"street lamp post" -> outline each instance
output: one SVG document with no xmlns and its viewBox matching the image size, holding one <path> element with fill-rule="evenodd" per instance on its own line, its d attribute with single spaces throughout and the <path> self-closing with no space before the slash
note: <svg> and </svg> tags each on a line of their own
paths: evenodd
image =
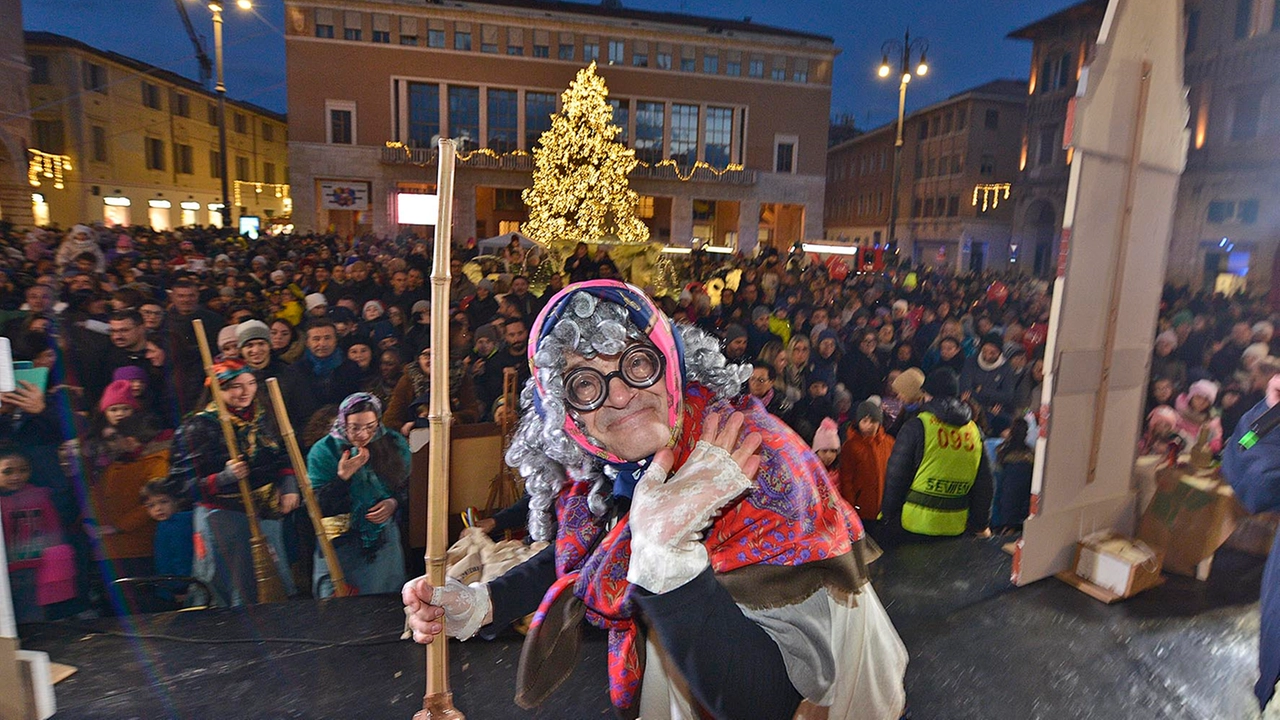
<svg viewBox="0 0 1280 720">
<path fill-rule="evenodd" d="M 221 186 L 221 214 L 223 228 L 231 226 L 231 218 L 227 146 L 226 141 L 225 104 L 226 88 L 224 83 L 223 60 L 223 20 L 222 16 L 223 4 L 216 0 L 208 5 L 212 14 L 214 29 L 216 76 L 215 90 L 218 96 L 217 116 L 219 137 L 220 174 Z M 237 0 L 238 7 L 247 10 L 252 8 L 252 0 Z"/>
<path fill-rule="evenodd" d="M 905 103 L 907 87 L 913 77 L 911 61 L 913 52 L 918 53 L 919 61 L 915 68 L 915 75 L 924 76 L 928 71 L 927 57 L 928 41 L 922 38 L 912 39 L 908 29 L 902 41 L 888 40 L 882 46 L 882 61 L 877 74 L 882 78 L 886 78 L 891 74 L 890 55 L 900 55 L 900 80 L 896 138 L 894 152 L 893 173 L 891 189 L 889 222 L 887 244 L 893 253 L 897 254 L 896 229 L 899 212 L 899 195 L 900 191 L 904 125 Z"/>
</svg>

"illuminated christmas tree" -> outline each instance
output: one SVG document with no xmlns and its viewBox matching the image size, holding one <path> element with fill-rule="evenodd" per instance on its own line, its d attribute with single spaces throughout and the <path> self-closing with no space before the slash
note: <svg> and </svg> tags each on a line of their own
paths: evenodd
<svg viewBox="0 0 1280 720">
<path fill-rule="evenodd" d="M 520 227 L 528 237 L 551 250 L 554 256 L 569 257 L 578 242 L 624 244 L 648 242 L 648 227 L 635 215 L 640 196 L 629 187 L 628 175 L 637 164 L 633 151 L 614 139 L 621 130 L 613 122 L 612 108 L 607 101 L 608 90 L 594 63 L 580 72 L 562 96 L 562 110 L 553 117 L 551 128 L 542 134 L 539 146 L 533 150 L 535 165 L 532 187 L 523 191 L 522 197 L 529 210 L 529 220 Z"/>
</svg>

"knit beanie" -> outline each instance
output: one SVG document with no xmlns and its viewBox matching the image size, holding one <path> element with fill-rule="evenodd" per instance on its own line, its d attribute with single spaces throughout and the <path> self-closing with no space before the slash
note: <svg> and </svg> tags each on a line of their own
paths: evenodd
<svg viewBox="0 0 1280 720">
<path fill-rule="evenodd" d="M 752 320 L 755 321 L 763 317 L 767 317 L 770 315 L 770 311 L 765 306 L 756 306 L 752 312 Z"/>
<path fill-rule="evenodd" d="M 326 298 L 322 293 L 311 293 L 305 297 L 305 307 L 308 311 L 318 307 L 329 305 Z"/>
<path fill-rule="evenodd" d="M 492 342 L 497 343 L 499 339 L 497 328 L 490 323 L 488 323 L 478 328 L 474 334 L 474 339 L 486 338 Z"/>
<path fill-rule="evenodd" d="M 746 331 L 742 326 L 735 323 L 731 323 L 725 327 L 724 334 L 726 344 L 732 342 L 736 339 L 748 337 Z"/>
<path fill-rule="evenodd" d="M 902 402 L 908 404 L 918 401 L 922 395 L 922 387 L 925 381 L 924 373 L 920 369 L 912 367 L 905 370 L 892 382 L 892 388 Z"/>
<path fill-rule="evenodd" d="M 112 381 L 144 381 L 148 380 L 147 371 L 142 367 L 135 365 L 126 365 L 118 368 L 113 372 Z"/>
<path fill-rule="evenodd" d="M 1205 397 L 1211 404 L 1215 402 L 1219 388 L 1218 384 L 1210 380 L 1198 380 L 1191 384 L 1187 392 L 1188 399 L 1197 396 Z"/>
<path fill-rule="evenodd" d="M 830 418 L 824 418 L 816 432 L 812 444 L 812 448 L 815 452 L 823 450 L 840 450 L 840 445 L 837 424 Z"/>
<path fill-rule="evenodd" d="M 988 332 L 982 339 L 982 346 L 991 345 L 1002 351 L 1004 347 L 1004 340 L 1002 335 L 997 332 Z"/>
<path fill-rule="evenodd" d="M 237 325 L 227 325 L 220 330 L 217 339 L 217 345 L 219 348 L 228 343 L 238 343 L 237 332 Z"/>
<path fill-rule="evenodd" d="M 263 321 L 252 319 L 243 322 L 236 326 L 235 329 L 240 348 L 253 340 L 263 340 L 270 343 L 270 329 Z"/>
<path fill-rule="evenodd" d="M 124 380 L 115 380 L 109 384 L 103 393 L 99 403 L 99 409 L 104 412 L 110 407 L 116 405 L 127 405 L 138 412 L 141 408 L 137 399 L 133 395 L 130 381 Z"/>
<path fill-rule="evenodd" d="M 924 392 L 935 398 L 942 398 L 957 397 L 959 393 L 959 378 L 954 371 L 946 367 L 941 367 L 933 370 L 924 381 L 922 388 Z"/>
<path fill-rule="evenodd" d="M 856 410 L 855 419 L 859 422 L 864 418 L 871 417 L 876 423 L 883 423 L 883 409 L 879 404 L 871 400 L 865 400 L 859 404 Z"/>
</svg>

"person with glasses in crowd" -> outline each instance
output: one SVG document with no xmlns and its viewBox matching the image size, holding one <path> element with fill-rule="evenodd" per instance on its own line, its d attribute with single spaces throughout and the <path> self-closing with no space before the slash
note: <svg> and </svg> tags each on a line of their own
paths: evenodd
<svg viewBox="0 0 1280 720">
<path fill-rule="evenodd" d="M 307 459 L 307 469 L 320 506 L 324 531 L 330 537 L 347 583 L 360 594 L 390 593 L 400 589 L 405 580 L 405 564 L 396 511 L 406 503 L 411 454 L 404 436 L 382 427 L 382 403 L 372 394 L 360 392 L 347 397 L 341 404 L 330 432 L 310 449 Z M 332 597 L 334 589 L 327 565 L 318 547 L 314 558 L 313 591 L 316 598 Z"/>
<path fill-rule="evenodd" d="M 765 719 L 819 716 L 834 719 L 897 720 L 903 713 L 906 651 L 868 581 L 866 564 L 873 546 L 813 452 L 741 388 L 751 369 L 725 363 L 718 339 L 694 327 L 674 327 L 641 290 L 618 281 L 597 280 L 569 286 L 550 300 L 534 323 L 527 353 L 533 374 L 522 395 L 522 419 L 505 460 L 523 473 L 530 498 L 529 529 L 533 538 L 553 543 L 539 554 L 488 584 L 431 586 L 425 576 L 408 582 L 402 592 L 415 640 L 427 644 L 442 632 L 456 638 L 491 637 L 514 620 L 537 609 L 517 678 L 516 701 L 527 707 L 543 701 L 576 664 L 568 637 L 581 632 L 581 619 L 608 630 L 610 699 L 623 715 L 650 718 L 724 717 Z"/>
</svg>

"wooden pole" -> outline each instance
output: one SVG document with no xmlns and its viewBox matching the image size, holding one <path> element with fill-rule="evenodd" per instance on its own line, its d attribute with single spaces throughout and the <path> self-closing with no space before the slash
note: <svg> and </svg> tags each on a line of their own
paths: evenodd
<svg viewBox="0 0 1280 720">
<path fill-rule="evenodd" d="M 431 283 L 432 293 L 431 318 L 432 358 L 430 380 L 429 424 L 430 430 L 427 505 L 426 569 L 429 582 L 437 588 L 445 584 L 445 563 L 448 540 L 449 462 L 451 412 L 449 384 L 449 301 L 451 234 L 454 172 L 457 147 L 452 139 L 440 138 L 438 144 L 438 172 L 437 195 L 439 205 L 435 236 Z M 414 715 L 414 720 L 463 720 L 465 716 L 454 707 L 449 689 L 447 642 L 443 636 L 426 646 L 426 689 L 421 710 Z"/>
<path fill-rule="evenodd" d="M 250 546 L 254 568 L 258 602 L 283 602 L 287 598 L 271 551 L 263 535 L 247 479 L 239 479 L 238 486 L 250 530 Z M 230 418 L 213 365 L 212 356 L 202 320 L 194 319 L 193 324 L 211 394 L 214 400 L 230 459 L 234 462 L 242 460 Z"/>
<path fill-rule="evenodd" d="M 277 424 L 288 452 L 301 493 L 313 526 L 317 542 L 327 566 L 336 597 L 347 597 L 355 594 L 352 588 L 347 585 L 343 571 L 331 541 L 325 531 L 323 525 L 323 516 L 310 481 L 305 460 L 298 445 L 296 435 L 287 412 L 277 378 L 267 378 L 266 382 Z"/>
</svg>

